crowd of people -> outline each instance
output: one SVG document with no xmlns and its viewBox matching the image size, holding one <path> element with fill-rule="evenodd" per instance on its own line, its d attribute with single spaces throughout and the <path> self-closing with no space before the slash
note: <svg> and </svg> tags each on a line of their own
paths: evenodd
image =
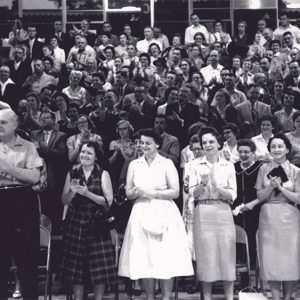
<svg viewBox="0 0 300 300">
<path fill-rule="evenodd" d="M 280 300 L 282 282 L 284 300 L 290 300 L 295 284 L 300 278 L 300 214 L 297 206 L 300 200 L 300 28 L 291 24 L 286 14 L 280 15 L 280 27 L 270 29 L 267 18 L 258 20 L 255 36 L 247 34 L 247 21 L 238 22 L 236 36 L 225 32 L 221 20 L 216 20 L 212 32 L 202 25 L 197 14 L 193 13 L 184 36 L 178 34 L 168 37 L 159 26 L 145 26 L 143 37 L 135 37 L 131 24 L 124 24 L 123 32 L 116 36 L 110 22 L 104 22 L 96 35 L 90 28 L 90 21 L 83 18 L 78 29 L 75 25 L 68 33 L 63 32 L 61 20 L 54 21 L 52 32 L 38 32 L 38 26 L 24 23 L 17 17 L 8 38 L 11 48 L 7 57 L 1 56 L 0 78 L 0 239 L 5 242 L 0 248 L 0 300 L 8 298 L 7 275 L 12 259 L 17 263 L 20 281 L 17 285 L 16 298 L 22 295 L 25 300 L 37 299 L 37 266 L 40 213 L 47 215 L 52 222 L 53 234 L 63 234 L 60 278 L 63 285 L 73 287 L 75 300 L 84 299 L 85 287 L 93 285 L 95 299 L 102 299 L 106 285 L 113 285 L 118 275 L 135 280 L 141 279 L 148 300 L 155 300 L 155 279 L 159 279 L 163 300 L 170 300 L 174 277 L 195 275 L 195 285 L 201 281 L 204 300 L 212 300 L 212 282 L 223 281 L 226 300 L 233 300 L 236 261 L 242 256 L 236 249 L 235 224 L 242 226 L 248 235 L 251 265 L 253 269 L 259 256 L 261 278 L 269 283 L 273 299 Z M 124 235 L 119 262 L 116 267 L 112 236 L 116 231 Z M 104 217 L 114 205 L 117 222 L 113 230 L 106 229 Z M 97 226 L 102 215 L 103 228 Z M 192 293 L 196 286 L 189 289 Z"/>
</svg>

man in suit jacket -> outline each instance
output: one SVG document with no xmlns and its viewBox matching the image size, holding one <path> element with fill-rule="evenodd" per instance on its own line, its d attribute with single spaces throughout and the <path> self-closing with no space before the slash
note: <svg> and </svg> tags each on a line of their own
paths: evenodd
<svg viewBox="0 0 300 300">
<path fill-rule="evenodd" d="M 179 161 L 180 150 L 180 146 L 177 138 L 174 136 L 165 132 L 166 131 L 167 121 L 167 117 L 164 115 L 158 115 L 155 117 L 154 124 L 154 129 L 161 135 L 162 139 L 162 144 L 159 150 L 159 153 L 163 156 L 172 160 L 175 166 L 177 166 Z"/>
<path fill-rule="evenodd" d="M 41 59 L 43 56 L 43 50 L 42 52 L 43 47 L 43 43 L 38 40 L 37 35 L 37 31 L 35 26 L 28 26 L 28 31 L 29 39 L 24 41 L 23 44 L 25 44 L 29 49 L 30 57 L 32 60 L 35 59 Z"/>
<path fill-rule="evenodd" d="M 14 60 L 10 60 L 8 63 L 8 67 L 10 68 L 10 77 L 14 82 L 19 89 L 20 89 L 28 76 L 32 75 L 32 69 L 29 58 L 24 60 L 25 52 L 25 51 L 24 47 L 20 46 L 16 46 L 13 52 Z"/>
<path fill-rule="evenodd" d="M 134 88 L 134 93 L 131 93 L 125 96 L 123 100 L 124 103 L 128 103 L 131 102 L 133 106 L 129 115 L 130 115 L 132 111 L 135 116 L 133 120 L 129 120 L 136 131 L 140 129 L 149 128 L 153 127 L 154 120 L 156 113 L 157 108 L 156 108 L 154 99 L 148 94 L 146 89 L 144 85 L 139 85 Z"/>
<path fill-rule="evenodd" d="M 180 88 L 179 92 L 178 101 L 167 105 L 166 110 L 166 114 L 168 117 L 169 122 L 168 131 L 172 134 L 177 137 L 182 148 L 188 144 L 187 135 L 187 131 L 190 126 L 200 120 L 200 114 L 198 106 L 189 102 L 192 97 L 191 89 L 185 86 Z"/>
<path fill-rule="evenodd" d="M 248 96 L 248 100 L 236 106 L 236 108 L 238 115 L 238 120 L 237 122 L 240 126 L 241 132 L 241 136 L 246 138 L 250 138 L 260 133 L 260 118 L 265 115 L 270 115 L 271 113 L 270 106 L 262 102 L 258 101 L 260 94 L 260 87 L 255 84 L 251 84 L 247 96 Z"/>
<path fill-rule="evenodd" d="M 32 139 L 36 142 L 38 153 L 45 160 L 47 171 L 47 186 L 46 190 L 40 193 L 41 205 L 42 212 L 50 218 L 52 222 L 54 232 L 60 230 L 63 210 L 63 206 L 61 202 L 61 195 L 69 163 L 68 161 L 66 141 L 67 137 L 64 133 L 60 132 L 54 128 L 55 124 L 55 114 L 50 111 L 45 111 L 40 114 L 40 120 L 41 130 L 36 130 L 31 133 Z"/>
<path fill-rule="evenodd" d="M 66 56 L 67 58 L 69 51 L 73 45 L 73 44 L 69 36 L 69 35 L 62 31 L 62 29 L 63 25 L 61 20 L 58 19 L 54 21 L 54 27 L 52 31 L 50 31 L 48 36 L 47 37 L 47 44 L 50 44 L 50 41 L 51 37 L 56 36 L 58 39 L 59 43 L 59 47 L 65 50 Z"/>
<path fill-rule="evenodd" d="M 125 97 L 123 96 L 130 94 L 134 92 L 135 87 L 132 85 L 128 83 L 129 79 L 129 77 L 128 73 L 124 70 L 122 71 L 117 71 L 116 74 L 116 80 L 113 89 L 116 93 L 118 95 L 119 103 Z"/>
<path fill-rule="evenodd" d="M 9 104 L 12 109 L 16 112 L 17 110 L 20 93 L 19 93 L 17 88 L 15 84 L 10 78 L 10 70 L 8 66 L 4 65 L 0 67 L 0 101 L 2 101 Z"/>
<path fill-rule="evenodd" d="M 294 108 L 300 110 L 300 66 L 298 61 L 293 61 L 289 63 L 289 73 L 287 77 L 285 79 L 285 85 L 289 91 L 290 91 L 294 92 L 295 98 L 294 104 Z"/>
</svg>

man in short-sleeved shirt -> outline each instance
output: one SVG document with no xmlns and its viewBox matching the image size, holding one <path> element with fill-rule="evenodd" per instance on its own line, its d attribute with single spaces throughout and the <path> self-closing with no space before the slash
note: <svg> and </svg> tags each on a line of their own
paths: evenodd
<svg viewBox="0 0 300 300">
<path fill-rule="evenodd" d="M 37 197 L 31 187 L 39 181 L 40 177 L 40 172 L 39 168 L 42 167 L 42 161 L 35 148 L 34 144 L 23 139 L 14 133 L 18 124 L 16 114 L 10 109 L 5 108 L 0 111 L 0 200 L 0 239 L 1 243 L 0 252 L 0 299 L 7 299 L 7 286 L 9 270 L 12 254 L 14 257 L 17 265 L 21 283 L 23 299 L 28 300 L 38 300 L 38 293 L 37 260 L 39 249 L 39 209 Z"/>
</svg>

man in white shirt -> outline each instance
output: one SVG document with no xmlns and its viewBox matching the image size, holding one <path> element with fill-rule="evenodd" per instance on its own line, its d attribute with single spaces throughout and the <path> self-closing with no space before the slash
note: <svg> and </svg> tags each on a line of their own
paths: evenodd
<svg viewBox="0 0 300 300">
<path fill-rule="evenodd" d="M 201 69 L 201 72 L 204 78 L 206 86 L 207 85 L 209 85 L 215 82 L 220 83 L 222 82 L 221 78 L 220 73 L 223 68 L 223 66 L 219 64 L 219 54 L 217 50 L 212 50 L 209 56 L 210 58 L 210 65 L 207 66 Z"/>
<path fill-rule="evenodd" d="M 190 18 L 192 25 L 186 28 L 185 33 L 185 45 L 189 46 L 194 43 L 194 35 L 198 32 L 199 32 L 203 33 L 207 42 L 209 41 L 209 33 L 206 27 L 200 24 L 200 20 L 197 14 L 196 13 L 192 13 L 190 17 Z"/>
<path fill-rule="evenodd" d="M 12 109 L 16 111 L 18 103 L 19 97 L 19 93 L 17 88 L 14 82 L 11 80 L 10 75 L 10 70 L 8 66 L 4 65 L 3 64 L 0 68 L 0 101 L 2 101 L 9 104 Z"/>
<path fill-rule="evenodd" d="M 162 50 L 162 45 L 160 41 L 156 39 L 154 39 L 154 35 L 152 27 L 148 26 L 147 25 L 144 29 L 144 37 L 146 37 L 142 40 L 137 42 L 136 46 L 139 53 L 147 53 L 149 48 L 149 45 L 152 43 L 156 43 Z"/>
<path fill-rule="evenodd" d="M 282 13 L 279 19 L 280 19 L 280 26 L 276 28 L 275 32 L 274 30 L 274 35 L 276 39 L 282 40 L 284 33 L 289 31 L 290 32 L 292 33 L 294 39 L 296 40 L 297 36 L 300 34 L 300 29 L 296 26 L 290 24 L 290 21 L 286 13 Z"/>
</svg>

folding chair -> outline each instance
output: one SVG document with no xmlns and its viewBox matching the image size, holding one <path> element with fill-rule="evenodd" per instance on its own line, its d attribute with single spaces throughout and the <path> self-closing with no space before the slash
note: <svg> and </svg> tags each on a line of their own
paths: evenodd
<svg viewBox="0 0 300 300">
<path fill-rule="evenodd" d="M 39 271 L 45 271 L 46 273 L 45 287 L 44 298 L 46 300 L 49 293 L 49 300 L 51 300 L 52 296 L 52 275 L 50 266 L 51 250 L 51 223 L 50 219 L 46 216 L 45 215 L 41 215 L 40 220 L 40 252 L 45 253 L 46 256 L 46 260 L 45 264 L 38 265 Z"/>
<path fill-rule="evenodd" d="M 256 236 L 256 253 L 257 257 L 256 262 L 256 279 L 255 277 L 256 284 L 256 288 L 258 291 L 258 285 L 259 287 L 259 291 L 263 293 L 264 295 L 264 285 L 259 273 L 260 273 L 260 264 L 259 247 L 258 231 L 257 229 Z"/>
<path fill-rule="evenodd" d="M 236 265 L 236 272 L 239 273 L 247 273 L 248 275 L 248 286 L 251 287 L 250 267 L 250 258 L 249 251 L 248 238 L 246 233 L 244 229 L 241 227 L 237 225 L 235 225 L 236 233 L 236 243 L 239 244 L 237 243 L 244 245 L 244 246 L 246 250 L 246 261 L 241 263 L 239 261 Z"/>
<path fill-rule="evenodd" d="M 43 255 L 43 260 L 46 262 L 42 264 L 41 265 L 39 261 L 38 267 L 38 271 L 45 271 L 46 273 L 45 288 L 44 296 L 44 300 L 47 300 L 47 297 L 49 293 L 49 300 L 51 300 L 52 296 L 52 276 L 50 266 L 51 243 L 51 223 L 50 219 L 46 216 L 45 215 L 41 215 L 40 220 L 40 253 L 42 257 Z M 11 272 L 17 272 L 17 266 L 12 266 L 10 269 Z"/>
</svg>

